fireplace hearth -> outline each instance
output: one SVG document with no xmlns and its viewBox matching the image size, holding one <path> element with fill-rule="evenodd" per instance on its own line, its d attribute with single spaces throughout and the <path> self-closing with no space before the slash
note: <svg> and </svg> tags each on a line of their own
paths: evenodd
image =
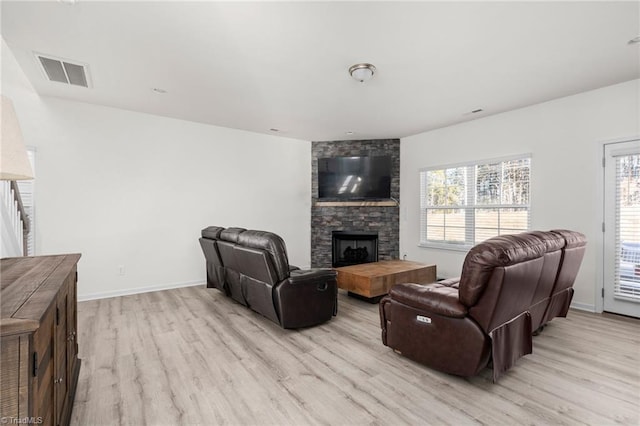
<svg viewBox="0 0 640 426">
<path fill-rule="evenodd" d="M 378 232 L 338 231 L 332 231 L 332 267 L 339 267 L 378 261 Z"/>
</svg>

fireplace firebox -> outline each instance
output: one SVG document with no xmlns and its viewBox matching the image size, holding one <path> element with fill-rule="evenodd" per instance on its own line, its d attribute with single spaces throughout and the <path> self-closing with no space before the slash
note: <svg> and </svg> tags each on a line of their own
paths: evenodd
<svg viewBox="0 0 640 426">
<path fill-rule="evenodd" d="M 378 261 L 378 232 L 340 231 L 332 231 L 332 267 L 339 267 Z"/>
</svg>

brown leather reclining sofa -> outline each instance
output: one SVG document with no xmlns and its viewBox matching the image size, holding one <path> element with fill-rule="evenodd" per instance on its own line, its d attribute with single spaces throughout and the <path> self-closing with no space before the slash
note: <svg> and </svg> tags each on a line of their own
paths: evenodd
<svg viewBox="0 0 640 426">
<path fill-rule="evenodd" d="M 573 285 L 585 251 L 586 241 L 584 235 L 573 231 L 558 230 L 547 232 L 533 232 L 495 237 L 480 243 L 470 250 L 464 261 L 461 277 L 425 285 L 409 283 L 396 285 L 380 303 L 380 312 L 383 343 L 409 358 L 441 371 L 462 376 L 474 376 L 492 362 L 494 381 L 514 364 L 518 358 L 532 352 L 532 335 L 556 316 L 566 317 L 573 294 Z"/>
<path fill-rule="evenodd" d="M 271 232 L 211 226 L 202 230 L 199 240 L 206 259 L 207 277 L 207 287 L 216 288 L 239 303 L 261 314 L 284 328 L 299 328 L 313 326 L 327 321 L 337 313 L 337 289 L 336 272 L 331 269 L 319 269 L 303 270 L 289 265 L 286 247 L 282 238 Z"/>
</svg>

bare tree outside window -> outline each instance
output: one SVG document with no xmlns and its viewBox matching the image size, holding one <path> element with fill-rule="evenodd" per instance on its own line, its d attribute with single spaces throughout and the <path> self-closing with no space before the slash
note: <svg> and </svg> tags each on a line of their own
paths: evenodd
<svg viewBox="0 0 640 426">
<path fill-rule="evenodd" d="M 490 237 L 503 234 L 520 232 L 529 229 L 530 156 L 506 160 L 481 162 L 460 166 L 424 170 L 420 172 L 421 184 L 421 245 L 451 245 L 463 247 L 471 246 Z"/>
</svg>

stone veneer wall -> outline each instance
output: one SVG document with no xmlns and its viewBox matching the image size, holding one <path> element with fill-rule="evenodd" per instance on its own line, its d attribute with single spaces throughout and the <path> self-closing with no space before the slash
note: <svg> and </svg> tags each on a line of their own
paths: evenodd
<svg viewBox="0 0 640 426">
<path fill-rule="evenodd" d="M 392 157 L 392 170 L 391 195 L 399 204 L 400 190 L 400 139 L 385 139 L 381 140 L 312 142 L 312 195 L 311 218 L 311 267 L 331 267 L 332 231 L 357 231 L 378 232 L 378 254 L 379 260 L 399 259 L 399 205 L 387 206 L 363 205 L 359 206 L 326 206 L 318 205 L 317 158 L 348 156 L 379 156 L 386 155 Z M 376 204 L 369 202 L 362 204 Z"/>
</svg>

